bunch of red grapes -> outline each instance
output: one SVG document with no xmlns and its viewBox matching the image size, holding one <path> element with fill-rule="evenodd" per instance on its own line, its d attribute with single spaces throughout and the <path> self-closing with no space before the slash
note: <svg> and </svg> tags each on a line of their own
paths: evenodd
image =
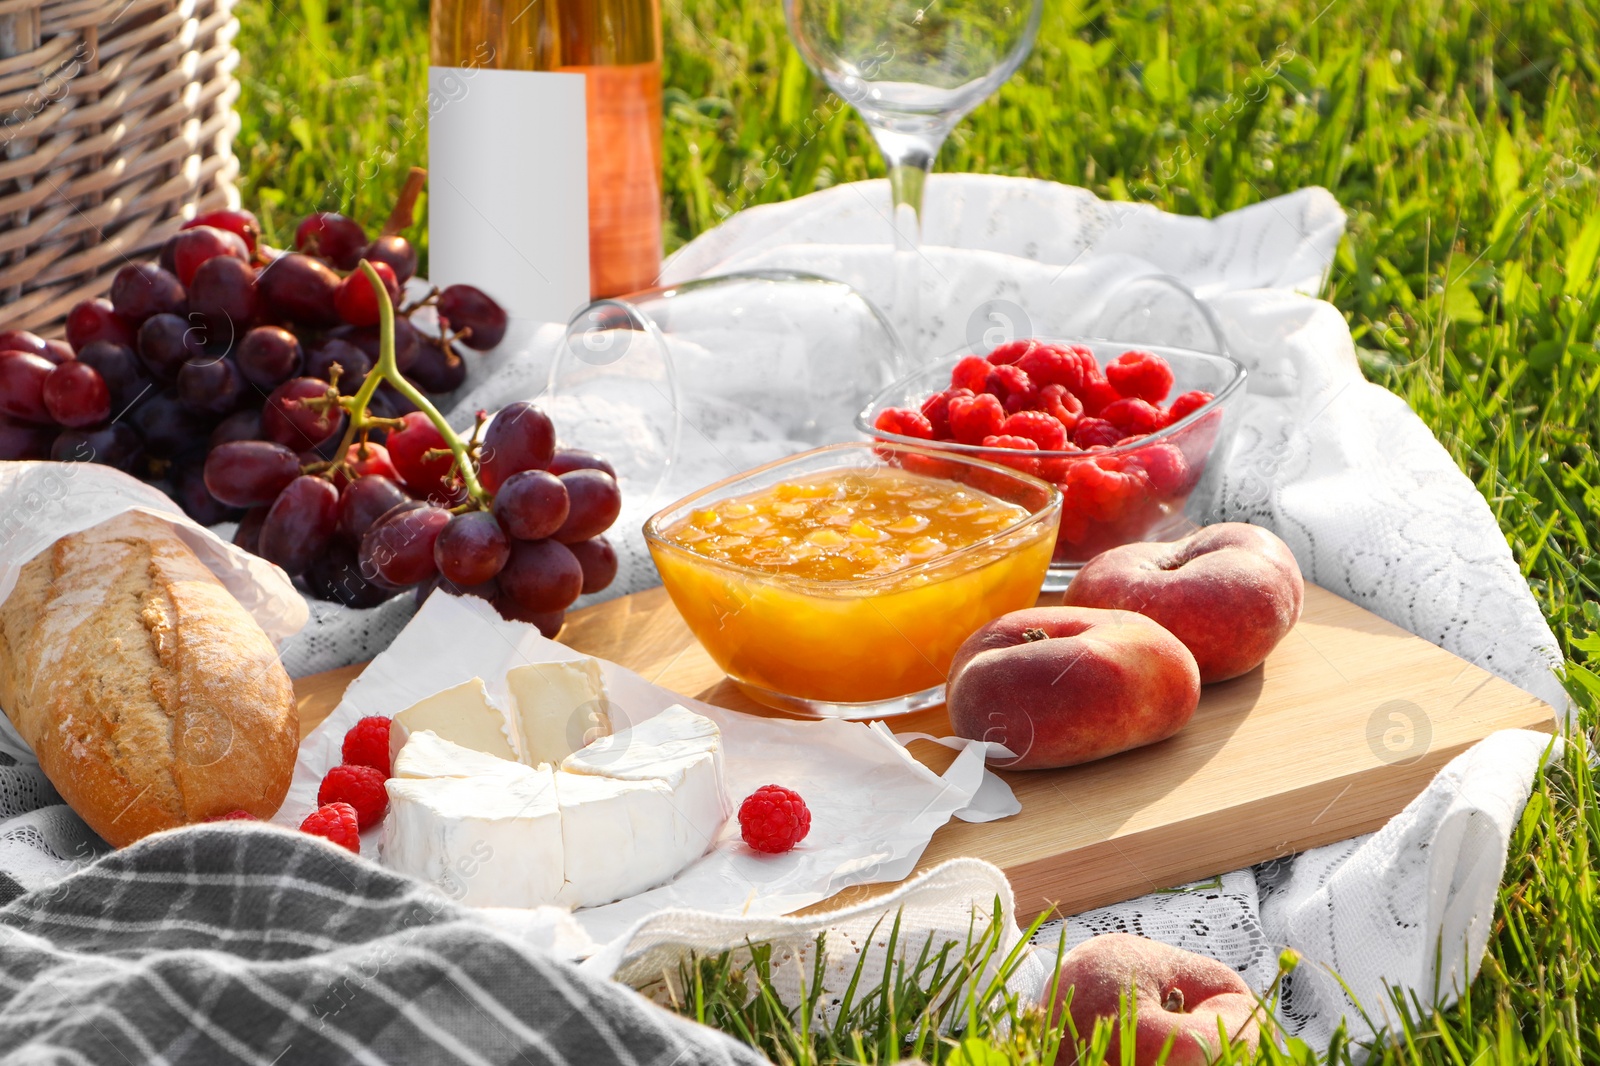
<svg viewBox="0 0 1600 1066">
<path fill-rule="evenodd" d="M 198 216 L 165 243 L 156 262 L 129 263 L 115 274 L 108 299 L 82 301 L 68 313 L 65 343 L 18 330 L 0 333 L 0 458 L 101 462 L 159 484 L 200 524 L 239 521 L 238 543 L 278 564 L 320 598 L 369 607 L 408 587 L 442 582 L 492 598 L 503 614 L 549 627 L 580 592 L 603 588 L 615 573 L 615 554 L 599 535 L 615 518 L 619 496 L 608 464 L 584 452 L 557 449 L 548 418 L 526 405 L 506 409 L 462 453 L 476 475 L 475 493 L 430 416 L 387 375 L 363 388 L 381 362 L 380 315 L 395 307 L 418 262 L 413 245 L 395 231 L 370 237 L 356 221 L 335 213 L 314 213 L 297 227 L 292 252 L 261 244 L 256 219 L 248 210 L 221 210 Z M 454 284 L 392 313 L 392 375 L 432 396 L 455 391 L 468 373 L 462 347 L 484 351 L 499 345 L 508 326 L 505 311 L 476 287 Z M 437 313 L 438 336 L 415 323 L 412 316 L 426 306 Z M 385 301 L 359 265 L 365 259 L 388 294 Z"/>
</svg>

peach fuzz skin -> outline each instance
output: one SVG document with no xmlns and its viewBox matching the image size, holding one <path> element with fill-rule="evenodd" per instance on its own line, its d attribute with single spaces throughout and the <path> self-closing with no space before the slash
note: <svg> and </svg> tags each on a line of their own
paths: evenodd
<svg viewBox="0 0 1600 1066">
<path fill-rule="evenodd" d="M 1075 606 L 1136 611 L 1160 623 L 1188 647 L 1197 662 L 1203 684 L 1236 678 L 1260 665 L 1300 618 L 1304 599 L 1304 581 L 1293 555 L 1283 541 L 1266 529 L 1243 523 L 1222 523 L 1203 528 L 1176 542 L 1131 544 L 1108 550 L 1090 560 L 1070 583 L 1063 602 Z"/>
<path fill-rule="evenodd" d="M 1172 1044 L 1166 1066 L 1204 1066 L 1216 1059 L 1225 1031 L 1228 1040 L 1254 1047 L 1260 1038 L 1256 999 L 1242 977 L 1224 964 L 1197 954 L 1131 934 L 1115 933 L 1096 936 L 1068 952 L 1061 961 L 1054 1009 L 1057 1020 L 1066 1012 L 1080 1039 L 1087 1041 L 1099 1017 L 1114 1022 L 1106 1062 L 1123 1062 L 1118 999 L 1132 988 L 1135 1010 L 1134 1066 L 1153 1066 L 1170 1038 Z M 1063 1042 L 1064 1061 L 1072 1061 L 1071 1042 Z"/>
<path fill-rule="evenodd" d="M 998 769 L 1040 769 L 1075 765 L 1169 738 L 1189 722 L 1198 703 L 1200 681 L 1194 659 L 1179 641 L 1159 625 L 1137 613 L 1080 608 L 1046 607 L 1014 611 L 987 624 L 971 635 L 955 653 L 948 684 L 947 707 L 954 732 L 959 736 L 1003 743 L 1016 757 L 991 760 Z"/>
</svg>

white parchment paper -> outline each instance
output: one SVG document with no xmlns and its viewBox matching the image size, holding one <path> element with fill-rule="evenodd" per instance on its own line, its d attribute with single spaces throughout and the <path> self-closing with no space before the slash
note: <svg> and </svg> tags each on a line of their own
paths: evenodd
<svg viewBox="0 0 1600 1066">
<path fill-rule="evenodd" d="M 613 663 L 600 660 L 616 726 L 648 718 L 677 702 L 713 719 L 722 729 L 729 794 L 734 806 L 761 785 L 778 782 L 801 793 L 814 815 L 810 834 L 795 850 L 780 856 L 759 855 L 741 843 L 736 820 L 731 818 L 714 848 L 668 884 L 616 903 L 577 911 L 574 916 L 589 936 L 603 944 L 657 911 L 684 907 L 725 915 L 776 916 L 819 901 L 850 885 L 901 880 L 909 874 L 935 831 L 955 815 L 972 821 L 1003 817 L 1021 809 L 1007 786 L 984 767 L 985 744 L 966 744 L 942 777 L 917 762 L 882 724 L 774 719 L 731 711 L 673 693 Z M 514 665 L 581 658 L 572 648 L 543 638 L 533 627 L 503 619 L 485 601 L 435 592 L 390 647 L 375 658 L 348 690 L 336 710 L 303 741 L 289 795 L 275 821 L 293 827 L 315 808 L 317 789 L 326 770 L 340 762 L 343 736 L 362 716 L 395 714 L 425 696 L 477 676 L 483 678 L 493 699 L 508 706 L 504 675 Z M 379 830 L 364 833 L 363 855 L 377 859 Z"/>
</svg>

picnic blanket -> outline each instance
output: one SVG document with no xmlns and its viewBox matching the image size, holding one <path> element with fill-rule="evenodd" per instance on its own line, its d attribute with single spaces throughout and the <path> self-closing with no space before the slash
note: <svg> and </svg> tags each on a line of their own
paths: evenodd
<svg viewBox="0 0 1600 1066">
<path fill-rule="evenodd" d="M 1307 577 L 1563 708 L 1555 643 L 1483 498 L 1402 400 L 1362 379 L 1347 324 L 1332 306 L 1316 299 L 1342 230 L 1343 214 L 1328 193 L 1310 189 L 1210 220 L 1179 218 L 1050 183 L 944 174 L 929 183 L 922 305 L 929 311 L 918 350 L 951 350 L 996 300 L 1024 309 L 1032 333 L 1080 336 L 1103 317 L 1105 294 L 1130 277 L 1171 275 L 1198 294 L 1221 326 L 1230 352 L 1252 371 L 1241 439 L 1227 461 L 1218 519 L 1248 520 L 1274 529 L 1294 550 Z M 1284 1015 L 1293 1031 L 1316 1043 L 1347 1017 L 1361 1035 L 1360 1015 L 1332 974 L 1337 971 L 1380 1025 L 1387 987 L 1446 1002 L 1480 963 L 1509 835 L 1547 750 L 1548 737 L 1507 732 L 1458 758 L 1406 812 L 1377 834 L 1066 920 L 1068 943 L 1107 929 L 1127 929 L 1215 956 L 1263 987 L 1280 946 L 1296 946 L 1308 959 L 1285 988 Z M 227 975 L 258 958 L 249 935 L 230 936 L 241 915 L 268 908 L 284 938 L 321 937 L 327 948 L 260 963 L 309 996 L 332 958 L 346 964 L 371 937 L 347 914 L 366 891 L 302 895 L 293 911 L 283 908 L 291 886 L 271 888 L 248 907 L 223 874 L 271 878 L 328 850 L 319 842 L 287 839 L 269 863 L 248 848 L 217 852 L 180 842 L 189 832 L 210 842 L 247 830 L 183 830 L 97 862 L 101 849 L 29 765 L 24 748 L 0 772 L 0 901 L 28 892 L 0 909 L 0 975 L 67 966 L 69 994 L 7 1005 L 19 991 L 0 976 L 0 1010 L 45 1036 L 89 1024 L 83 1006 L 168 965 L 163 943 L 180 953 L 170 964 L 214 966 L 176 998 L 157 994 L 153 1027 L 167 1009 L 208 1015 L 207 996 L 236 996 L 269 1017 L 276 1009 Z M 886 186 L 869 181 L 742 213 L 684 249 L 668 267 L 669 280 L 757 267 L 790 267 L 841 278 L 884 302 L 890 285 Z M 316 606 L 305 634 L 284 650 L 297 673 L 370 656 L 405 623 L 407 597 L 369 613 Z M 769 932 L 798 936 L 781 922 L 734 927 L 681 915 L 659 917 L 602 956 L 620 974 L 646 953 Z M 531 351 L 498 354 L 493 375 L 475 371 L 457 412 L 538 394 L 554 341 L 547 330 Z M 374 1031 L 395 1031 L 391 1060 L 437 1061 L 439 1045 L 411 1031 L 407 997 L 365 999 Z M 526 918 L 487 914 L 478 925 L 456 915 L 437 926 L 437 940 L 515 934 Z M 194 908 L 216 891 L 240 902 L 217 927 L 184 930 L 184 909 L 158 910 L 175 899 Z M 617 595 L 654 581 L 641 542 L 624 535 Z M 144 895 L 79 889 L 108 867 L 133 884 L 145 868 L 169 878 Z M 382 897 L 396 881 L 360 860 L 339 858 Z M 516 1017 L 537 1029 L 563 1023 L 528 997 Z M 456 956 L 441 951 L 416 965 L 443 983 Z M 483 1014 L 449 1013 L 453 1030 Z M 642 515 L 624 513 L 619 532 L 635 529 Z M 83 911 L 59 910 L 58 890 Z M 82 1052 L 91 1061 L 121 1061 L 117 1055 Z M 951 892 L 972 891 L 971 880 L 952 882 Z M 443 998 L 412 1011 L 446 1010 Z"/>
</svg>

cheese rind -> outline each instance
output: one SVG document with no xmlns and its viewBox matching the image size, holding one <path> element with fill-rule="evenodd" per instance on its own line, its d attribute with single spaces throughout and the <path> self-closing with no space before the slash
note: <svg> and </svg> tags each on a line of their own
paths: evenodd
<svg viewBox="0 0 1600 1066">
<path fill-rule="evenodd" d="M 596 738 L 612 734 L 609 703 L 597 659 L 587 658 L 574 661 L 544 662 L 521 665 L 508 671 L 505 679 L 512 698 L 522 761 L 528 765 L 555 764 Z"/>
<path fill-rule="evenodd" d="M 573 907 L 593 906 L 626 898 L 669 881 L 705 850 L 694 827 L 677 811 L 671 791 L 659 780 L 629 781 L 557 772 L 555 778 L 563 836 L 565 883 L 556 902 Z"/>
<path fill-rule="evenodd" d="M 491 701 L 482 678 L 474 677 L 468 681 L 428 696 L 393 716 L 390 733 L 391 760 L 397 758 L 410 734 L 427 730 L 452 743 L 508 760 L 516 760 L 518 753 L 515 733 L 505 712 Z"/>
<path fill-rule="evenodd" d="M 391 778 L 386 783 L 390 804 L 383 826 L 380 855 L 388 867 L 428 882 L 455 901 L 472 906 L 535 906 L 555 901 L 563 886 L 564 859 L 561 821 L 552 772 L 508 763 L 514 772 L 455 777 Z"/>
</svg>

